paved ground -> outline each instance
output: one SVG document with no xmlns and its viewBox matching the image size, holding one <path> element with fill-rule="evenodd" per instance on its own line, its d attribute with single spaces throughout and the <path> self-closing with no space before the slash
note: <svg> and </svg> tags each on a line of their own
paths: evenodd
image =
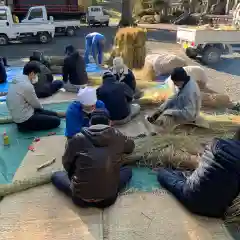
<svg viewBox="0 0 240 240">
<path fill-rule="evenodd" d="M 83 27 L 78 31 L 77 36 L 71 38 L 63 36 L 56 37 L 52 43 L 44 45 L 36 44 L 14 44 L 4 47 L 0 47 L 1 55 L 7 57 L 17 65 L 17 59 L 29 57 L 33 50 L 38 50 L 42 51 L 47 55 L 54 55 L 58 56 L 63 55 L 65 45 L 72 44 L 83 52 L 84 50 L 84 39 L 87 34 L 91 32 L 97 31 L 104 34 L 107 38 L 107 49 L 110 49 L 113 42 L 113 38 L 116 31 L 116 27 L 100 28 L 91 28 Z M 240 58 L 231 58 L 223 60 L 213 69 L 205 67 L 207 74 L 209 77 L 209 86 L 217 92 L 228 94 L 234 101 L 240 101 Z M 199 64 L 188 59 L 186 57 L 177 44 L 175 44 L 176 38 L 176 31 L 168 31 L 166 26 L 156 26 L 153 28 L 162 28 L 160 29 L 149 29 L 147 46 L 148 52 L 157 53 L 160 51 L 164 51 L 173 52 L 186 58 L 190 65 Z"/>
</svg>

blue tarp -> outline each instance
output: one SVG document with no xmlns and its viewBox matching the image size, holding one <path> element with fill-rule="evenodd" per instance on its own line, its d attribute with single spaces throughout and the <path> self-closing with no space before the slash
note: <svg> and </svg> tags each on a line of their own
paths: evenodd
<svg viewBox="0 0 240 240">
<path fill-rule="evenodd" d="M 22 67 L 11 67 L 7 69 L 7 82 L 2 84 L 0 84 L 0 92 L 6 93 L 8 92 L 8 88 L 9 84 L 13 80 L 14 76 L 18 75 L 22 73 Z M 86 69 L 87 72 L 91 74 L 100 74 L 102 71 L 102 69 L 94 63 L 89 63 L 91 64 L 87 64 Z M 2 96 L 1 98 L 0 96 L 0 102 L 2 102 L 6 101 L 6 96 Z M 61 77 L 61 74 L 58 74 L 55 76 L 60 77 Z"/>
</svg>

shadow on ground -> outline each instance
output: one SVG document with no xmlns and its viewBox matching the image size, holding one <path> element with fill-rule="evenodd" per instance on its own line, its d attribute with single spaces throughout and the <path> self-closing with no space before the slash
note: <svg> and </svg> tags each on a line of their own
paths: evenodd
<svg viewBox="0 0 240 240">
<path fill-rule="evenodd" d="M 217 70 L 217 71 L 226 73 L 237 76 L 240 76 L 240 57 L 236 57 L 234 58 L 223 58 L 218 64 L 211 66 L 211 68 Z"/>
<path fill-rule="evenodd" d="M 240 238 L 240 228 L 238 224 L 227 224 L 225 225 L 228 231 L 228 232 L 234 240 L 239 240 Z"/>
<path fill-rule="evenodd" d="M 86 26 L 82 26 L 77 32 L 76 36 L 71 37 L 63 36 L 56 36 L 51 43 L 46 44 L 28 43 L 18 43 L 0 47 L 1 51 L 0 55 L 6 57 L 11 60 L 15 60 L 17 59 L 29 57 L 32 53 L 32 52 L 37 50 L 42 51 L 45 55 L 62 56 L 64 53 L 64 49 L 67 45 L 71 44 L 78 49 L 84 52 L 85 46 L 85 39 L 86 35 L 92 32 L 97 32 L 101 33 L 105 35 L 107 40 L 106 43 L 106 47 L 105 51 L 108 51 L 111 47 L 113 43 L 113 39 L 115 35 L 117 28 L 115 27 L 93 27 L 91 28 Z"/>
<path fill-rule="evenodd" d="M 148 29 L 147 36 L 148 37 L 148 41 L 162 42 L 165 43 L 176 43 L 176 32 L 174 31 L 165 30 L 157 29 Z"/>
</svg>

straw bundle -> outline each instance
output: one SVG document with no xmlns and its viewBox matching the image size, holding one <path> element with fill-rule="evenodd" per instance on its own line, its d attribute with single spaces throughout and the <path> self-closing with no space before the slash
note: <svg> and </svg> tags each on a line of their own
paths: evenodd
<svg viewBox="0 0 240 240">
<path fill-rule="evenodd" d="M 133 69 L 133 72 L 137 81 L 139 80 L 140 81 L 148 81 L 150 82 L 155 81 L 156 77 L 156 75 L 152 65 L 150 63 L 146 62 L 145 61 L 144 67 L 141 69 Z"/>
<path fill-rule="evenodd" d="M 12 183 L 8 184 L 0 184 L 0 197 L 2 197 L 15 193 L 19 192 L 35 187 L 46 184 L 51 182 L 51 177 L 52 173 L 46 173 L 46 174 L 35 177 L 36 178 L 25 179 L 21 181 L 16 181 Z"/>
<path fill-rule="evenodd" d="M 202 99 L 202 106 L 208 108 L 217 108 L 215 109 L 222 108 L 231 108 L 232 106 L 232 102 L 231 102 L 229 97 L 226 95 L 214 93 L 209 93 L 203 92 L 201 93 Z"/>
<path fill-rule="evenodd" d="M 126 28 L 120 28 L 116 34 L 114 42 L 114 46 L 112 55 L 117 56 L 121 56 L 123 59 L 125 64 L 131 69 L 141 69 L 144 65 L 146 54 L 146 31 L 142 28 L 136 28 L 128 27 Z"/>
</svg>

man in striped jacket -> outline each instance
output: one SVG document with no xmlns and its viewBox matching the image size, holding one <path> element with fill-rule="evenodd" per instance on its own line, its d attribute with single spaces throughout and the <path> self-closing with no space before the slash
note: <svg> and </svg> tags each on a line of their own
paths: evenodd
<svg viewBox="0 0 240 240">
<path fill-rule="evenodd" d="M 223 217 L 226 210 L 231 205 L 233 201 L 238 195 L 240 191 L 240 127 L 232 139 L 214 139 L 210 145 L 205 150 L 199 162 L 199 167 L 187 178 L 183 173 L 178 171 L 166 169 L 160 169 L 158 173 L 158 179 L 159 183 L 176 197 L 187 209 L 196 214 L 211 217 Z"/>
</svg>

